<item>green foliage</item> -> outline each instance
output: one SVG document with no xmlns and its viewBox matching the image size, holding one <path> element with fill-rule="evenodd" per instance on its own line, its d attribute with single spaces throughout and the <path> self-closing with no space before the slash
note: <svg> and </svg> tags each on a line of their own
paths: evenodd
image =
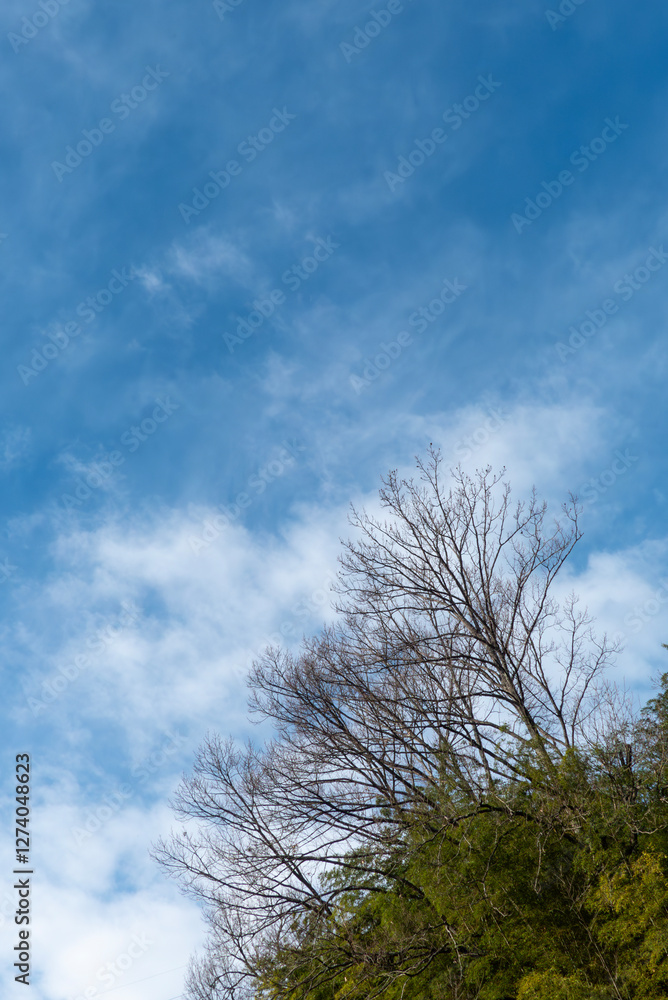
<svg viewBox="0 0 668 1000">
<path fill-rule="evenodd" d="M 324 876 L 326 884 L 343 888 L 331 913 L 303 923 L 293 945 L 277 950 L 269 959 L 259 996 L 266 1000 L 477 1000 L 657 1000 L 668 997 L 668 802 L 663 794 L 668 740 L 668 673 L 657 696 L 648 703 L 629 742 L 593 748 L 587 753 L 570 750 L 557 762 L 527 753 L 519 770 L 523 778 L 508 783 L 486 801 L 465 804 L 445 775 L 441 796 L 426 824 L 423 816 L 407 827 L 402 849 L 384 857 L 362 849 L 350 854 L 350 865 L 361 872 L 354 889 L 347 869 Z"/>
<path fill-rule="evenodd" d="M 596 936 L 602 947 L 615 955 L 618 977 L 625 987 L 629 995 L 644 1000 L 668 997 L 668 881 L 666 874 L 666 856 L 647 851 L 634 860 L 611 873 L 604 874 L 591 894 L 590 903 L 596 916 L 595 927 Z"/>
<path fill-rule="evenodd" d="M 533 972 L 524 977 L 519 984 L 517 992 L 517 1000 L 607 1000 L 611 995 L 609 989 L 602 987 L 594 987 L 581 976 L 577 974 L 562 976 L 555 972 Z"/>
</svg>

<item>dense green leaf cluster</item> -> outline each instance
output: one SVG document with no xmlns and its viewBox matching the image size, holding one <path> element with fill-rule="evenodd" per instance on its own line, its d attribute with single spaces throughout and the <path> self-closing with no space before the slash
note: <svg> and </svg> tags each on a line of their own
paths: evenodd
<svg viewBox="0 0 668 1000">
<path fill-rule="evenodd" d="M 668 995 L 668 673 L 659 692 L 625 736 L 549 759 L 537 752 L 521 761 L 522 778 L 498 787 L 485 801 L 465 802 L 444 777 L 442 801 L 434 800 L 431 812 L 406 822 L 401 848 L 385 856 L 366 857 L 361 867 L 378 872 L 351 891 L 348 878 L 334 908 L 328 914 L 314 914 L 293 929 L 290 941 L 265 956 L 262 984 L 256 995 L 263 1000 L 366 1000 L 375 996 L 396 1000 L 657 1000 Z M 330 888 L 342 877 L 332 872 L 324 877 Z"/>
</svg>

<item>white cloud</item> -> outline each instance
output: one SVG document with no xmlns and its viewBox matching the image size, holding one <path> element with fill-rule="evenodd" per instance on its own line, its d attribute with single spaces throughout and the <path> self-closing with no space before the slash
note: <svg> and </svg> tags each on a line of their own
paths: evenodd
<svg viewBox="0 0 668 1000">
<path fill-rule="evenodd" d="M 0 471 L 6 472 L 18 465 L 29 450 L 32 434 L 30 428 L 24 427 L 11 427 L 4 431 L 0 440 Z"/>
<path fill-rule="evenodd" d="M 209 284 L 212 279 L 220 284 L 222 279 L 230 279 L 247 287 L 254 275 L 254 268 L 249 258 L 239 245 L 212 233 L 208 229 L 200 228 L 188 240 L 174 243 L 167 255 L 166 268 L 169 273 L 183 277 L 201 285 Z"/>
<path fill-rule="evenodd" d="M 33 868 L 40 876 L 33 876 L 31 935 L 33 951 L 31 992 L 38 1000 L 95 999 L 107 991 L 123 987 L 123 1000 L 160 1000 L 180 994 L 186 965 L 192 952 L 200 947 L 205 933 L 198 908 L 184 898 L 147 857 L 148 844 L 169 830 L 172 818 L 165 805 L 147 809 L 130 802 L 86 841 L 77 845 L 71 831 L 83 828 L 95 812 L 105 815 L 98 803 L 85 804 L 71 789 L 57 785 L 41 802 L 36 802 L 42 828 L 50 832 L 34 850 Z M 13 979 L 7 948 L 3 949 L 6 983 Z"/>
<path fill-rule="evenodd" d="M 171 285 L 164 280 L 163 274 L 159 268 L 145 266 L 137 269 L 137 274 L 142 284 L 150 296 L 162 293 L 171 289 Z"/>
<path fill-rule="evenodd" d="M 125 728 L 130 745 L 183 720 L 198 733 L 236 711 L 243 727 L 243 680 L 251 653 L 282 627 L 286 641 L 298 641 L 304 629 L 314 629 L 328 609 L 321 593 L 336 569 L 337 539 L 345 524 L 344 511 L 309 511 L 285 529 L 282 537 L 255 537 L 238 524 L 223 525 L 209 544 L 193 552 L 193 542 L 203 537 L 204 525 L 220 512 L 195 507 L 190 516 L 174 511 L 162 512 L 151 519 L 64 533 L 53 546 L 59 572 L 34 595 L 35 611 L 52 626 L 32 648 L 33 668 L 26 692 L 38 717 L 62 725 L 88 725 L 101 717 Z M 143 610 L 127 620 L 121 607 L 131 601 Z M 20 711 L 25 723 L 33 716 L 27 702 Z M 76 657 L 84 655 L 86 662 L 78 669 Z M 56 652 L 47 648 L 55 640 Z M 67 622 L 65 636 L 59 630 Z"/>
<path fill-rule="evenodd" d="M 521 403 L 509 407 L 491 394 L 487 403 L 468 406 L 458 412 L 454 421 L 440 414 L 416 419 L 416 428 L 441 447 L 446 467 L 460 463 L 469 472 L 489 464 L 496 470 L 505 467 L 512 487 L 519 494 L 524 494 L 535 485 L 541 495 L 553 500 L 565 500 L 569 490 L 576 489 L 587 469 L 600 463 L 601 451 L 605 454 L 610 440 L 615 441 L 607 412 L 586 402 L 569 401 L 557 404 Z"/>
<path fill-rule="evenodd" d="M 641 701 L 648 695 L 652 676 L 668 670 L 668 654 L 661 644 L 668 641 L 668 574 L 665 570 L 668 551 L 668 539 L 657 539 L 623 551 L 593 553 L 582 571 L 576 574 L 572 568 L 565 569 L 559 584 L 560 591 L 575 590 L 594 617 L 597 630 L 622 643 L 623 648 L 613 674 L 615 681 L 624 681 L 638 690 Z"/>
</svg>

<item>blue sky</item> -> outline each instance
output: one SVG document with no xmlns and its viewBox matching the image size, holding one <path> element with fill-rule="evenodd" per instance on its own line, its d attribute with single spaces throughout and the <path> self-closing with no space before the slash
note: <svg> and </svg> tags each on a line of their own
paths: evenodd
<svg viewBox="0 0 668 1000">
<path fill-rule="evenodd" d="M 113 989 L 118 1000 L 168 1000 L 181 994 L 184 964 L 204 938 L 198 912 L 149 861 L 148 846 L 173 823 L 168 799 L 207 729 L 246 735 L 244 672 L 253 654 L 273 637 L 292 643 L 331 617 L 330 590 L 350 500 L 373 507 L 380 476 L 395 467 L 407 473 L 432 441 L 450 464 L 505 466 L 519 494 L 533 486 L 556 507 L 572 490 L 583 498 L 585 535 L 561 586 L 579 591 L 602 626 L 626 640 L 616 673 L 644 698 L 667 641 L 665 339 L 668 269 L 666 9 L 654 1 L 638 13 L 600 1 L 498 4 L 401 0 L 369 6 L 350 0 L 108 3 L 6 0 L 2 10 L 2 191 L 0 252 L 3 305 L 0 582 L 6 774 L 20 751 L 34 757 L 35 958 L 33 996 L 38 1000 L 95 997 Z M 2 844 L 1 960 L 11 978 L 11 844 Z M 14 795 L 8 779 L 1 806 L 9 823 Z"/>
</svg>

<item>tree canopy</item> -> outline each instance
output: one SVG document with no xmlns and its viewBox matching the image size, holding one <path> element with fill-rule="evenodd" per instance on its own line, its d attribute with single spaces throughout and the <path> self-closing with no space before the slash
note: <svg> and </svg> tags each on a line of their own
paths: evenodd
<svg viewBox="0 0 668 1000">
<path fill-rule="evenodd" d="M 192 963 L 187 987 L 192 1000 L 323 1000 L 384 997 L 390 1000 L 583 1000 L 593 998 L 644 1000 L 668 996 L 668 676 L 640 714 L 605 677 L 614 651 L 573 596 L 557 599 L 556 577 L 580 538 L 577 501 L 572 497 L 555 520 L 536 496 L 515 504 L 503 474 L 451 472 L 445 483 L 438 454 L 432 452 L 414 482 L 389 474 L 380 493 L 385 519 L 353 511 L 356 538 L 343 549 L 338 623 L 292 653 L 271 647 L 255 664 L 249 679 L 251 713 L 272 723 L 274 736 L 261 746 L 210 736 L 199 750 L 194 770 L 179 790 L 176 806 L 189 828 L 158 845 L 157 856 L 188 892 L 203 901 L 210 929 L 207 953 Z"/>
</svg>

